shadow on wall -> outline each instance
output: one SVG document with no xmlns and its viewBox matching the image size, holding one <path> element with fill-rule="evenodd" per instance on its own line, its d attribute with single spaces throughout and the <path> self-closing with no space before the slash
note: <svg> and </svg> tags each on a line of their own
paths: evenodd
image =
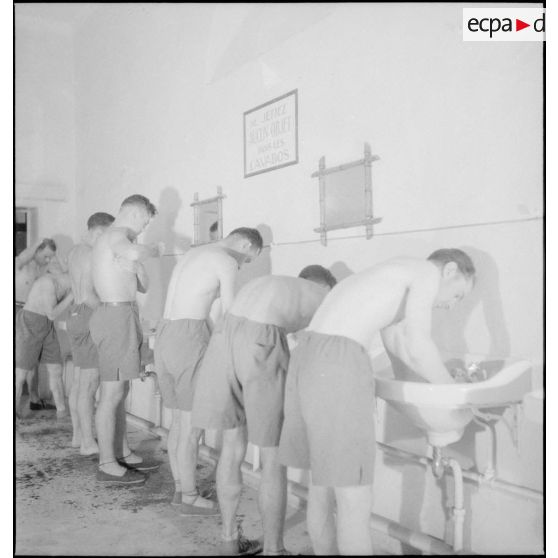
<svg viewBox="0 0 558 558">
<path fill-rule="evenodd" d="M 271 253 L 271 245 L 273 241 L 273 234 L 271 228 L 265 224 L 259 224 L 256 228 L 261 234 L 263 241 L 263 247 L 259 256 L 253 261 L 242 266 L 237 276 L 236 289 L 237 292 L 249 281 L 258 277 L 268 275 L 272 273 Z"/>
<path fill-rule="evenodd" d="M 166 187 L 162 191 L 156 205 L 158 213 L 146 230 L 144 243 L 148 244 L 162 241 L 165 245 L 164 257 L 147 259 L 145 266 L 150 282 L 149 288 L 145 296 L 142 313 L 144 319 L 154 321 L 159 319 L 163 313 L 169 281 L 178 257 L 189 249 L 191 244 L 191 238 L 175 233 L 175 224 L 178 214 L 183 204 L 178 191 L 172 187 Z"/>
<path fill-rule="evenodd" d="M 496 264 L 491 255 L 476 248 L 466 246 L 460 248 L 472 258 L 476 271 L 476 283 L 471 293 L 451 311 L 434 310 L 432 336 L 438 348 L 442 351 L 458 355 L 466 353 L 478 353 L 482 351 L 468 348 L 465 334 L 466 326 L 475 307 L 480 304 L 483 312 L 485 324 L 490 340 L 488 351 L 482 350 L 489 357 L 495 357 L 501 359 L 508 357 L 510 353 L 510 340 L 508 330 L 506 326 L 499 283 L 499 272 Z"/>
<path fill-rule="evenodd" d="M 329 270 L 334 276 L 338 283 L 339 282 L 353 274 L 355 272 L 349 268 L 345 263 L 341 261 L 334 262 L 329 268 Z"/>
</svg>

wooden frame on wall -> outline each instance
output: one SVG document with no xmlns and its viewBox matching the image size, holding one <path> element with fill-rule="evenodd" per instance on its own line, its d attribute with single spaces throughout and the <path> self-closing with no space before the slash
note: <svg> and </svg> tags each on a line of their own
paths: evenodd
<svg viewBox="0 0 558 558">
<path fill-rule="evenodd" d="M 373 225 L 379 223 L 382 219 L 373 216 L 372 182 L 372 163 L 380 158 L 372 154 L 370 144 L 364 143 L 364 157 L 358 160 L 332 167 L 326 169 L 325 156 L 319 159 L 319 170 L 313 173 L 310 177 L 319 179 L 320 217 L 320 227 L 313 229 L 320 234 L 321 245 L 327 246 L 327 231 L 364 226 L 366 239 L 373 238 Z"/>
<path fill-rule="evenodd" d="M 243 115 L 244 149 L 244 174 L 245 178 L 298 163 L 298 90 L 296 89 L 247 111 Z"/>
<path fill-rule="evenodd" d="M 200 200 L 197 191 L 194 195 L 194 201 L 190 204 L 194 211 L 194 239 L 192 245 L 193 246 L 214 242 L 223 238 L 223 220 L 222 201 L 225 197 L 222 193 L 222 189 L 219 185 L 217 188 L 217 195 L 211 198 Z M 210 227 L 216 223 L 217 227 L 215 238 L 211 238 Z"/>
</svg>

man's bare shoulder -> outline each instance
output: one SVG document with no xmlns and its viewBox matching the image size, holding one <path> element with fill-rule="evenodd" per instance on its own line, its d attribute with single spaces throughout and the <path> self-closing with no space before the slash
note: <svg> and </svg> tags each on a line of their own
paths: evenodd
<svg viewBox="0 0 558 558">
<path fill-rule="evenodd" d="M 90 255 L 92 251 L 92 247 L 90 245 L 83 243 L 79 243 L 81 244 L 74 245 L 68 254 L 68 261 L 70 262 L 75 259 L 79 259 L 83 257 L 86 257 Z"/>
<path fill-rule="evenodd" d="M 200 255 L 204 258 L 204 260 L 213 264 L 219 268 L 226 269 L 238 269 L 238 264 L 234 257 L 224 248 L 219 246 L 207 246 Z"/>
</svg>

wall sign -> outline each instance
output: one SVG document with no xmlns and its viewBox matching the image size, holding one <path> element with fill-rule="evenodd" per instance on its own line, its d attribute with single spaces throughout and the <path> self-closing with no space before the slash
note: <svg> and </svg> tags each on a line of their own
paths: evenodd
<svg viewBox="0 0 558 558">
<path fill-rule="evenodd" d="M 244 178 L 298 163 L 298 109 L 297 90 L 294 90 L 263 104 L 258 106 L 244 113 Z"/>
</svg>

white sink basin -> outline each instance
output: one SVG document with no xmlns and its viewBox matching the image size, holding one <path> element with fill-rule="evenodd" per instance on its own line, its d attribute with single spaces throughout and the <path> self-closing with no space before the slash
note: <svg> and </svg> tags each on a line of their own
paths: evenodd
<svg viewBox="0 0 558 558">
<path fill-rule="evenodd" d="M 531 363 L 525 360 L 512 362 L 501 362 L 501 369 L 488 371 L 488 380 L 471 383 L 438 384 L 404 381 L 380 377 L 376 377 L 376 395 L 407 416 L 417 426 L 425 431 L 430 444 L 440 447 L 453 443 L 460 439 L 466 426 L 473 419 L 473 409 L 502 408 L 522 400 L 525 394 L 531 390 Z"/>
</svg>

